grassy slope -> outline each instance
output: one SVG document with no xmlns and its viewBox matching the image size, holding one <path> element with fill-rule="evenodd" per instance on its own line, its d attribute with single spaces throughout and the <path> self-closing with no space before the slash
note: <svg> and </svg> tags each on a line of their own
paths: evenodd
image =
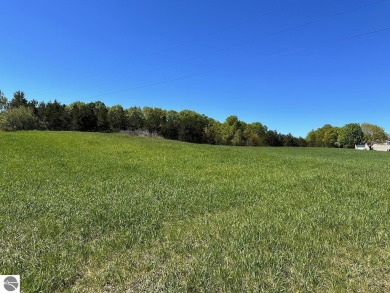
<svg viewBox="0 0 390 293">
<path fill-rule="evenodd" d="M 24 291 L 114 292 L 153 291 L 160 289 L 167 291 L 297 291 L 390 291 L 390 157 L 388 153 L 366 152 L 332 149 L 252 148 L 195 145 L 158 139 L 136 138 L 112 134 L 57 132 L 20 132 L 16 133 L 0 133 L 1 160 L 0 165 L 0 274 L 21 274 Z"/>
</svg>

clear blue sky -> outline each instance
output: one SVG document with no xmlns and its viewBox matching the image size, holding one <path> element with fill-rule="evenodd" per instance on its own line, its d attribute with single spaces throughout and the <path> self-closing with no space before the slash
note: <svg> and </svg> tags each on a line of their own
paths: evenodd
<svg viewBox="0 0 390 293">
<path fill-rule="evenodd" d="M 190 109 L 222 121 L 229 115 L 235 115 L 247 122 L 259 121 L 280 132 L 302 136 L 327 123 L 338 126 L 353 122 L 368 122 L 378 124 L 390 133 L 390 29 L 354 38 L 349 38 L 390 27 L 390 1 L 362 0 L 329 0 L 325 1 L 303 0 L 232 1 L 220 0 L 144 0 L 140 1 L 122 0 L 17 0 L 2 0 L 0 4 L 1 19 L 0 34 L 0 88 L 10 99 L 15 90 L 23 90 L 27 98 L 47 101 L 57 99 L 66 104 L 78 100 L 86 102 L 100 100 L 109 106 L 120 104 L 127 108 L 131 106 L 150 106 L 177 110 Z"/>
</svg>

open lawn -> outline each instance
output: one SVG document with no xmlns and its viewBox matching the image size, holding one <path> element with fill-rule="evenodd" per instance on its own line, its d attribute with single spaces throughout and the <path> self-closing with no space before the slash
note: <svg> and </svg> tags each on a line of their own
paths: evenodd
<svg viewBox="0 0 390 293">
<path fill-rule="evenodd" d="M 229 147 L 191 144 L 154 138 L 131 137 L 118 134 L 31 131 L 33 132 L 0 133 L 0 274 L 21 274 L 23 292 L 137 292 L 141 291 L 198 292 L 310 291 L 321 292 L 390 292 L 390 153 L 338 149 Z"/>
</svg>

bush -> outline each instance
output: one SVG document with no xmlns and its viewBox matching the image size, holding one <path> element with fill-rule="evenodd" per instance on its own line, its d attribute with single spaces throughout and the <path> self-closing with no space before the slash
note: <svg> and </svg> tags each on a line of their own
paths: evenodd
<svg viewBox="0 0 390 293">
<path fill-rule="evenodd" d="M 13 108 L 6 111 L 0 114 L 0 129 L 5 131 L 28 130 L 36 129 L 38 126 L 38 119 L 34 114 L 32 108 L 22 107 Z"/>
</svg>

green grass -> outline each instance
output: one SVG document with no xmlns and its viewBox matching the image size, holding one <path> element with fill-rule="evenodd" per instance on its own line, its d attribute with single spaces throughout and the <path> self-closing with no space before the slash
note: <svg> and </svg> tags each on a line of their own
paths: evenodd
<svg viewBox="0 0 390 293">
<path fill-rule="evenodd" d="M 260 291 L 319 292 L 390 292 L 390 157 L 389 153 L 334 149 L 229 147 L 188 144 L 160 139 L 136 138 L 115 134 L 55 132 L 0 133 L 0 274 L 21 274 L 23 292 L 156 292 L 256 292 Z"/>
</svg>

